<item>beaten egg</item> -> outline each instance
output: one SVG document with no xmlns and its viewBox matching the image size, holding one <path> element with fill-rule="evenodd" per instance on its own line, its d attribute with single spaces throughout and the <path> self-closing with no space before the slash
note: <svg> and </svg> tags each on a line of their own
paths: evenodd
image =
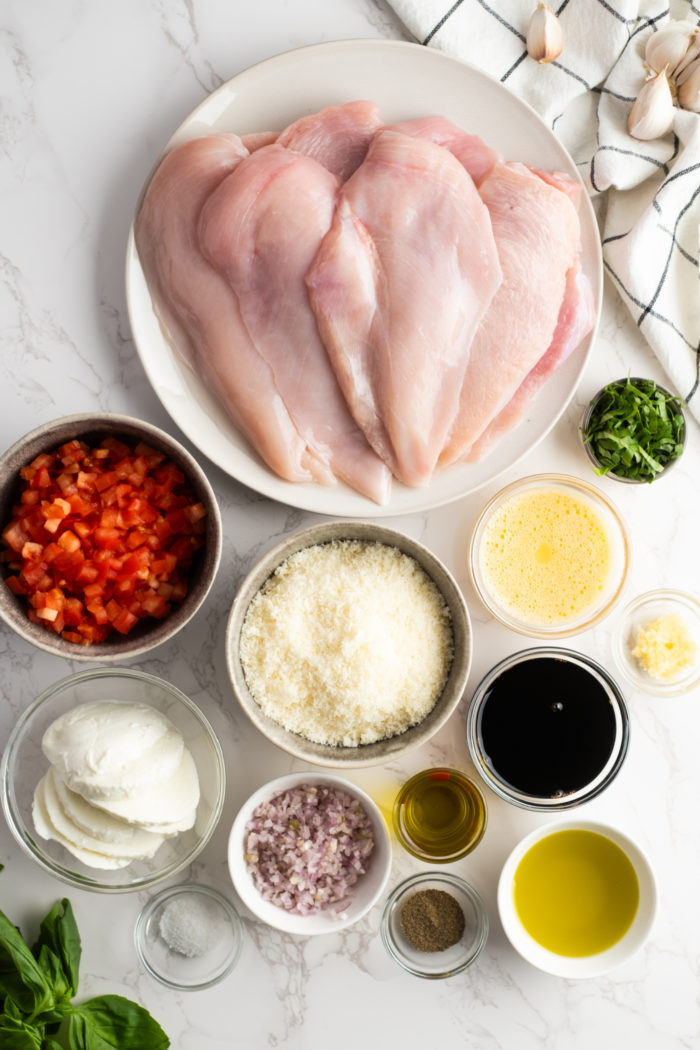
<svg viewBox="0 0 700 1050">
<path fill-rule="evenodd" d="M 530 478 L 507 488 L 487 506 L 475 531 L 471 566 L 477 589 L 490 610 L 510 626 L 528 633 L 567 633 L 589 623 L 616 597 L 624 577 L 627 545 L 619 518 L 595 490 L 573 478 Z"/>
</svg>

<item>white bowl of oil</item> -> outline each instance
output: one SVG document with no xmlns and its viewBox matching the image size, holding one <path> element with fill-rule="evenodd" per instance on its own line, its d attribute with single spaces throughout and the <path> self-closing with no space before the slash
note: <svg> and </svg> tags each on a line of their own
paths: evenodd
<svg viewBox="0 0 700 1050">
<path fill-rule="evenodd" d="M 500 876 L 497 895 L 499 915 L 506 935 L 517 952 L 538 969 L 562 978 L 591 978 L 601 976 L 622 965 L 642 948 L 651 930 L 657 909 L 657 888 L 651 865 L 640 847 L 621 831 L 603 823 L 583 820 L 567 820 L 539 828 L 524 837 L 507 858 Z"/>
</svg>

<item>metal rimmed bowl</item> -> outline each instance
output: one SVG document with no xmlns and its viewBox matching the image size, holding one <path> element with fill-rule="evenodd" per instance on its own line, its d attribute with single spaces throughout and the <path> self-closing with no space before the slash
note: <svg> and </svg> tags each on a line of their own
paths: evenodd
<svg viewBox="0 0 700 1050">
<path fill-rule="evenodd" d="M 213 834 L 222 810 L 225 792 L 225 768 L 221 747 L 211 726 L 197 705 L 174 686 L 160 678 L 131 668 L 99 668 L 74 674 L 50 686 L 21 714 L 12 731 L 0 764 L 3 810 L 10 830 L 21 847 L 44 871 L 77 888 L 107 893 L 131 892 L 152 886 L 182 870 L 198 856 Z M 33 814 L 34 792 L 49 765 L 42 749 L 43 735 L 56 719 L 83 704 L 106 699 L 148 705 L 167 718 L 180 732 L 194 762 L 199 783 L 200 796 L 193 827 L 165 839 L 151 859 L 137 859 L 117 870 L 101 870 L 82 862 L 58 841 L 41 837 L 36 830 Z"/>
<path fill-rule="evenodd" d="M 616 777 L 626 757 L 630 736 L 629 713 L 620 688 L 604 667 L 584 654 L 558 647 L 537 647 L 515 653 L 496 664 L 482 679 L 471 698 L 467 714 L 466 733 L 470 755 L 482 779 L 497 796 L 523 809 L 548 813 L 571 808 L 596 798 Z M 507 702 L 512 695 L 512 708 Z M 580 691 L 576 699 L 574 687 Z"/>
<path fill-rule="evenodd" d="M 615 506 L 596 487 L 573 476 L 558 474 L 538 474 L 519 479 L 500 490 L 485 504 L 472 533 L 469 554 L 469 573 L 478 596 L 492 617 L 518 634 L 547 639 L 563 638 L 589 629 L 609 615 L 621 596 L 629 569 L 630 547 L 626 526 Z"/>
<path fill-rule="evenodd" d="M 216 575 L 221 558 L 222 530 L 220 513 L 214 492 L 203 470 L 183 445 L 161 429 L 139 419 L 110 413 L 65 416 L 40 426 L 18 439 L 0 458 L 0 530 L 10 519 L 21 492 L 20 470 L 42 453 L 53 452 L 66 442 L 78 438 L 93 447 L 108 436 L 134 446 L 141 442 L 166 456 L 183 475 L 195 498 L 206 510 L 204 541 L 187 573 L 188 592 L 180 603 L 174 603 L 165 618 L 142 618 L 127 635 L 113 631 L 105 641 L 83 645 L 68 639 L 28 619 L 26 598 L 13 593 L 4 581 L 0 579 L 0 617 L 21 637 L 42 650 L 67 659 L 100 663 L 119 663 L 149 651 L 170 639 L 190 621 L 206 599 Z"/>
<path fill-rule="evenodd" d="M 465 688 L 471 662 L 472 642 L 470 619 L 462 593 L 450 572 L 428 548 L 400 532 L 374 523 L 341 521 L 311 526 L 293 534 L 264 555 L 241 583 L 230 612 L 226 634 L 226 653 L 227 667 L 234 692 L 245 713 L 262 734 L 277 746 L 298 758 L 320 765 L 340 769 L 382 764 L 393 760 L 426 742 L 442 727 L 458 705 Z M 453 655 L 444 687 L 433 708 L 421 721 L 402 732 L 378 741 L 356 746 L 331 745 L 316 742 L 286 728 L 263 711 L 249 687 L 240 657 L 241 632 L 251 602 L 275 571 L 291 556 L 307 548 L 341 540 L 352 540 L 386 545 L 408 555 L 423 569 L 436 586 L 446 603 L 451 618 Z M 420 636 L 414 640 L 416 648 L 420 652 L 421 640 Z"/>
<path fill-rule="evenodd" d="M 489 928 L 488 916 L 484 903 L 475 889 L 463 879 L 451 873 L 430 871 L 414 875 L 401 882 L 388 897 L 382 915 L 380 930 L 382 940 L 389 955 L 411 975 L 431 980 L 446 979 L 462 973 L 476 961 L 487 943 Z M 464 930 L 458 941 L 444 950 L 424 951 L 411 942 L 402 928 L 401 915 L 406 902 L 421 891 L 437 891 L 448 894 L 458 903 L 464 916 Z"/>
</svg>

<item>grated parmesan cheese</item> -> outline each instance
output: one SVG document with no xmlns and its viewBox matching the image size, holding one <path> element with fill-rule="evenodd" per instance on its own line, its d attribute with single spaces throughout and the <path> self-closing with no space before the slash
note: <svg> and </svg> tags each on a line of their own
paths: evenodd
<svg viewBox="0 0 700 1050">
<path fill-rule="evenodd" d="M 241 632 L 240 658 L 249 689 L 264 712 L 287 729 L 319 744 L 350 746 L 371 743 L 400 733 L 424 719 L 436 704 L 447 678 L 454 648 L 450 612 L 438 588 L 416 560 L 389 545 L 358 540 L 340 540 L 308 547 L 291 556 L 272 574 L 250 604 Z"/>
</svg>

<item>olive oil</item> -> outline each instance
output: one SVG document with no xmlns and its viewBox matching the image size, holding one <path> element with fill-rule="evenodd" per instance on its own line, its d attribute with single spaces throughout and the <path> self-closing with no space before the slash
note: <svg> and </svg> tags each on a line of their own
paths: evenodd
<svg viewBox="0 0 700 1050">
<path fill-rule="evenodd" d="M 450 862 L 469 853 L 482 838 L 486 825 L 486 806 L 480 791 L 470 779 L 455 769 L 435 768 L 418 773 L 403 786 L 396 798 L 393 811 L 394 825 L 398 837 L 404 847 L 413 855 L 422 859 L 440 862 Z"/>
<path fill-rule="evenodd" d="M 556 831 L 540 840 L 527 851 L 516 868 L 513 891 L 515 909 L 524 928 L 534 940 L 547 950 L 562 956 L 579 957 L 594 955 L 611 947 L 623 937 L 632 924 L 639 905 L 639 884 L 635 868 L 625 852 L 612 840 L 601 834 L 586 829 Z"/>
</svg>

